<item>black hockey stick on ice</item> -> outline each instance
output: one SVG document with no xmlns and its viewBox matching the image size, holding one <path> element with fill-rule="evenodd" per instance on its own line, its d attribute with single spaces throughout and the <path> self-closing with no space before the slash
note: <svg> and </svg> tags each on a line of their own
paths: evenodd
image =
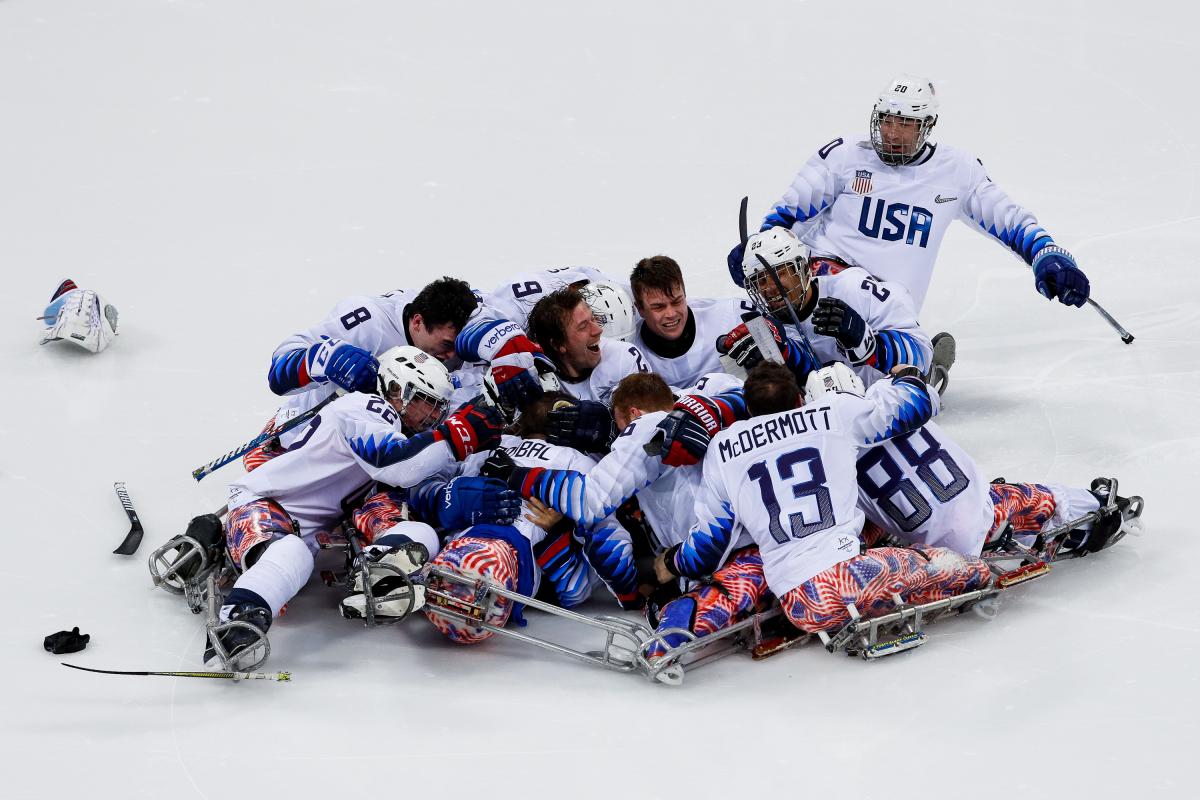
<svg viewBox="0 0 1200 800">
<path fill-rule="evenodd" d="M 261 433 L 253 439 L 198 468 L 192 470 L 192 477 L 198 481 L 220 468 L 236 460 L 271 439 L 310 421 L 315 416 L 328 404 L 339 397 L 341 393 L 335 393 L 310 409 L 272 429 Z"/>
<path fill-rule="evenodd" d="M 265 680 L 279 682 L 291 682 L 291 672 L 265 673 L 261 672 L 211 671 L 122 671 L 91 668 L 60 662 L 61 665 L 74 669 L 96 673 L 118 675 L 182 677 L 226 679 L 237 681 L 244 680 Z"/>
<path fill-rule="evenodd" d="M 124 482 L 115 482 L 114 489 L 131 523 L 131 527 L 123 541 L 113 552 L 114 554 L 131 555 L 135 553 L 140 545 L 144 533 L 142 525 L 126 490 Z"/>
<path fill-rule="evenodd" d="M 1097 302 L 1089 297 L 1086 302 L 1092 306 L 1108 323 L 1120 336 L 1122 341 L 1126 344 L 1132 343 L 1135 337 L 1129 332 Z"/>
</svg>

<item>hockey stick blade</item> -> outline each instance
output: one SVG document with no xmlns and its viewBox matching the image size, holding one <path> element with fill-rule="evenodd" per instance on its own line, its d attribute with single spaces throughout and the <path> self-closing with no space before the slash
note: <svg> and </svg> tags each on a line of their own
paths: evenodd
<svg viewBox="0 0 1200 800">
<path fill-rule="evenodd" d="M 739 232 L 740 242 L 744 247 L 748 239 L 747 213 L 748 209 L 748 196 L 744 196 L 740 201 L 739 216 Z"/>
<path fill-rule="evenodd" d="M 131 555 L 135 553 L 140 545 L 144 533 L 142 525 L 132 504 L 123 482 L 115 482 L 114 490 L 126 513 L 131 523 L 131 528 L 120 545 L 112 553 L 122 555 Z"/>
<path fill-rule="evenodd" d="M 1134 341 L 1135 337 L 1122 326 L 1098 303 L 1089 297 L 1086 302 L 1093 307 L 1120 336 L 1123 343 L 1130 344 Z"/>
<path fill-rule="evenodd" d="M 128 671 L 108 670 L 85 667 L 64 662 L 59 662 L 63 666 L 78 670 L 102 674 L 140 676 L 188 677 L 195 678 L 225 679 L 237 681 L 244 680 L 265 680 L 277 682 L 290 682 L 292 673 L 284 671 L 275 673 L 223 671 Z"/>
<path fill-rule="evenodd" d="M 336 392 L 312 408 L 302 413 L 271 430 L 263 432 L 244 444 L 197 468 L 192 471 L 192 476 L 197 482 L 218 469 L 238 459 L 271 439 L 310 421 L 329 403 L 341 396 L 341 392 Z"/>
</svg>

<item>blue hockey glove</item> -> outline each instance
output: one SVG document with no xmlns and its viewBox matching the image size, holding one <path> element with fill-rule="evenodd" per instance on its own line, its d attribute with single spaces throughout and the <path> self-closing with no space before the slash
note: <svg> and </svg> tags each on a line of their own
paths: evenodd
<svg viewBox="0 0 1200 800">
<path fill-rule="evenodd" d="M 1090 282 L 1084 273 L 1080 270 L 1071 254 L 1057 245 L 1047 245 L 1039 250 L 1032 263 L 1037 291 L 1048 299 L 1057 298 L 1061 304 L 1080 307 L 1086 302 L 1090 294 Z"/>
<path fill-rule="evenodd" d="M 597 401 L 582 400 L 569 403 L 556 404 L 547 417 L 547 440 L 552 444 L 569 447 L 585 452 L 596 453 L 607 453 L 616 434 L 612 413 L 606 405 Z"/>
<path fill-rule="evenodd" d="M 502 481 L 494 478 L 461 476 L 455 478 L 439 492 L 437 508 L 437 520 L 440 527 L 447 530 L 456 530 L 479 524 L 510 525 L 516 520 L 521 508 L 521 498 Z"/>
<path fill-rule="evenodd" d="M 745 280 L 743 264 L 744 252 L 744 243 L 737 243 L 729 253 L 727 257 L 727 264 L 731 280 L 740 288 L 745 288 Z"/>
<path fill-rule="evenodd" d="M 378 362 L 370 352 L 338 339 L 326 339 L 308 348 L 306 360 L 307 375 L 314 382 L 331 382 L 348 391 L 366 391 L 373 390 L 377 384 Z"/>
</svg>

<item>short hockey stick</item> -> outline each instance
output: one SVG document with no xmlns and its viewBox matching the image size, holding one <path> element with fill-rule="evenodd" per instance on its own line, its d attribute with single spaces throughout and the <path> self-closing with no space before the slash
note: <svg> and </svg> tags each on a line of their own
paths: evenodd
<svg viewBox="0 0 1200 800">
<path fill-rule="evenodd" d="M 265 680 L 279 682 L 291 682 L 291 672 L 265 673 L 261 672 L 211 671 L 120 671 L 91 668 L 60 662 L 61 665 L 74 669 L 96 673 L 118 675 L 182 677 L 226 679 L 237 681 L 244 680 Z"/>
<path fill-rule="evenodd" d="M 1135 337 L 1131 334 L 1118 322 L 1097 302 L 1089 297 L 1086 302 L 1092 306 L 1108 323 L 1120 336 L 1122 341 L 1127 344 L 1133 343 Z"/>
<path fill-rule="evenodd" d="M 114 490 L 126 513 L 131 523 L 131 528 L 120 545 L 113 552 L 114 554 L 131 555 L 135 553 L 140 545 L 144 534 L 143 528 L 126 490 L 124 482 L 115 482 Z"/>
<path fill-rule="evenodd" d="M 308 410 L 272 429 L 261 433 L 253 439 L 206 464 L 192 471 L 193 478 L 198 481 L 220 468 L 234 461 L 268 441 L 311 420 L 322 409 L 340 395 L 335 393 Z"/>
</svg>

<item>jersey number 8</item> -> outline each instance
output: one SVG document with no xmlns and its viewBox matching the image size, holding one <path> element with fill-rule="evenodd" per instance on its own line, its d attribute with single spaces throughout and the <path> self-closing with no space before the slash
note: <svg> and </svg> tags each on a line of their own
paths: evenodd
<svg viewBox="0 0 1200 800">
<path fill-rule="evenodd" d="M 904 471 L 884 445 L 871 450 L 857 461 L 858 485 L 904 532 L 912 532 L 931 517 L 932 509 L 919 488 L 904 475 Z M 905 461 L 915 469 L 917 477 L 927 486 L 934 499 L 941 503 L 946 503 L 966 489 L 970 481 L 959 466 L 927 429 L 922 428 L 915 432 L 890 440 Z M 887 479 L 880 484 L 868 472 L 877 465 L 886 473 Z M 940 461 L 950 478 L 949 482 L 943 482 L 932 466 Z M 925 450 L 919 454 L 913 446 L 913 440 L 924 440 Z M 898 505 L 898 492 L 913 511 L 907 512 Z"/>
</svg>

